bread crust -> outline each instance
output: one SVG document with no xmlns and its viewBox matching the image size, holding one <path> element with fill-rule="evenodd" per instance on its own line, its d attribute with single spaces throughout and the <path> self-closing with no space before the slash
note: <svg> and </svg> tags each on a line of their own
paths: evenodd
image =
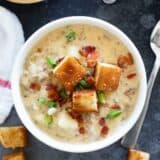
<svg viewBox="0 0 160 160">
<path fill-rule="evenodd" d="M 2 145 L 6 148 L 13 148 L 26 147 L 27 143 L 27 132 L 26 128 L 22 127 L 23 126 L 20 126 L 16 127 L 0 127 L 0 141 Z"/>
<path fill-rule="evenodd" d="M 97 100 L 96 91 L 94 90 L 83 90 L 81 91 L 77 91 L 73 92 L 72 99 L 73 107 L 72 109 L 77 112 L 97 112 L 98 110 L 97 104 Z"/>
<path fill-rule="evenodd" d="M 95 78 L 95 85 L 97 90 L 109 91 L 113 91 L 117 89 L 119 85 L 120 77 L 121 73 L 121 69 L 118 66 L 104 63 L 98 63 L 96 67 Z"/>
<path fill-rule="evenodd" d="M 149 160 L 150 158 L 150 157 L 149 153 L 143 152 L 138 150 L 132 149 L 130 149 L 128 153 L 128 160 Z"/>
<path fill-rule="evenodd" d="M 2 160 L 25 160 L 25 156 L 23 152 L 17 152 L 3 156 Z"/>
<path fill-rule="evenodd" d="M 72 91 L 75 85 L 86 75 L 86 71 L 85 69 L 79 62 L 75 57 L 67 57 L 63 59 L 60 63 L 54 70 L 53 72 L 56 77 L 64 86 L 67 91 Z"/>
</svg>

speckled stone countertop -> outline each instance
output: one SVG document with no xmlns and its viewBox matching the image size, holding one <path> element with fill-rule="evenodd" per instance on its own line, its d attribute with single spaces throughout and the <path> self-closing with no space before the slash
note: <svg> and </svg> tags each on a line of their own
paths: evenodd
<svg viewBox="0 0 160 160">
<path fill-rule="evenodd" d="M 18 5 L 14 5 L 4 0 L 0 0 L 0 5 L 4 6 L 9 9 L 16 13 L 20 19 L 23 25 L 24 30 L 26 39 L 36 30 L 43 25 L 52 20 L 67 16 L 80 15 L 91 16 L 100 18 L 112 23 L 118 27 L 128 35 L 135 44 L 140 51 L 144 61 L 147 73 L 148 76 L 153 66 L 154 59 L 154 55 L 151 50 L 149 44 L 150 35 L 153 28 L 156 23 L 160 17 L 160 0 L 117 0 L 117 4 L 109 5 L 104 4 L 101 0 L 49 0 L 43 3 L 34 5 L 22 6 Z M 96 152 L 81 154 L 74 154 L 58 151 L 47 146 L 43 144 L 30 135 L 29 142 L 29 146 L 25 150 L 26 155 L 28 160 L 127 160 L 126 155 L 127 151 L 121 147 L 120 142 Z M 151 160 L 160 160 L 160 74 L 159 74 L 155 83 L 148 113 L 145 121 L 137 144 L 137 148 L 151 153 Z M 10 116 L 4 124 L 6 126 L 21 124 L 21 123 L 14 109 L 13 109 Z M 6 150 L 0 147 L 0 160 L 3 155 L 11 152 L 11 150 Z"/>
</svg>

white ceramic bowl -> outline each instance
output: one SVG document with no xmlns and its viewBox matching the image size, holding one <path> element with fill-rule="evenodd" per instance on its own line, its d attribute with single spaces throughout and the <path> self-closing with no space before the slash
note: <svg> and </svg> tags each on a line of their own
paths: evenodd
<svg viewBox="0 0 160 160">
<path fill-rule="evenodd" d="M 61 150 L 65 151 L 78 153 L 94 151 L 105 147 L 109 146 L 114 143 L 126 134 L 133 126 L 136 122 L 143 108 L 144 103 L 146 95 L 146 90 L 147 86 L 146 79 L 146 74 L 143 62 L 139 52 L 133 43 L 124 33 L 114 26 L 109 23 L 99 19 L 88 17 L 83 17 L 80 16 L 76 17 L 68 17 L 53 21 L 44 26 L 34 33 L 26 42 L 20 51 L 18 55 L 13 69 L 12 78 L 12 89 L 13 97 L 16 109 L 17 112 L 21 120 L 26 127 L 37 139 L 51 147 Z M 111 135 L 100 141 L 95 142 L 86 144 L 72 144 L 59 141 L 49 136 L 44 132 L 37 127 L 32 121 L 27 111 L 26 110 L 21 97 L 19 83 L 21 74 L 23 70 L 23 65 L 26 57 L 30 50 L 37 42 L 40 39 L 44 36 L 49 32 L 57 28 L 72 24 L 78 24 L 78 23 L 94 25 L 108 31 L 120 39 L 128 48 L 132 54 L 135 60 L 136 66 L 137 66 L 140 78 L 140 86 L 138 99 L 133 112 L 127 121 L 121 126 Z"/>
</svg>

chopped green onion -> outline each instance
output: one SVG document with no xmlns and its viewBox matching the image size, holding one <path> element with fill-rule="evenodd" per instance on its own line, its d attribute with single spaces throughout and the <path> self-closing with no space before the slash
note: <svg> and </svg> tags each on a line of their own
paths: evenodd
<svg viewBox="0 0 160 160">
<path fill-rule="evenodd" d="M 57 106 L 57 102 L 50 100 L 46 102 L 48 103 L 47 104 L 49 108 L 56 108 Z"/>
<path fill-rule="evenodd" d="M 109 114 L 105 117 L 108 119 L 113 119 L 119 116 L 122 112 L 123 111 L 119 109 L 115 109 L 117 110 L 114 110 L 108 113 Z"/>
<path fill-rule="evenodd" d="M 70 31 L 70 32 L 66 34 L 66 38 L 68 42 L 70 42 L 76 39 L 76 32 L 72 31 Z"/>
<path fill-rule="evenodd" d="M 79 91 L 80 90 L 85 89 L 79 84 L 78 83 L 75 87 L 75 90 Z"/>
<path fill-rule="evenodd" d="M 44 116 L 44 120 L 47 125 L 48 125 L 52 124 L 53 120 L 52 116 L 51 116 L 47 114 Z"/>
<path fill-rule="evenodd" d="M 57 64 L 55 60 L 53 58 L 47 57 L 46 59 L 48 64 L 51 68 L 55 68 Z"/>
<path fill-rule="evenodd" d="M 67 91 L 66 93 L 65 89 L 61 89 L 63 90 L 60 90 L 60 95 L 63 99 L 67 99 L 68 98 Z"/>
<path fill-rule="evenodd" d="M 88 89 L 92 86 L 86 82 L 86 81 L 82 79 L 82 80 L 79 81 L 79 82 L 75 87 L 76 90 Z"/>
<path fill-rule="evenodd" d="M 98 102 L 101 104 L 105 104 L 106 102 L 105 97 L 105 93 L 103 91 L 99 91 L 97 92 Z"/>
<path fill-rule="evenodd" d="M 92 86 L 89 84 L 84 80 L 80 80 L 79 83 L 83 88 L 90 88 Z"/>
<path fill-rule="evenodd" d="M 46 98 L 42 97 L 38 98 L 38 104 L 41 105 L 45 105 L 47 102 Z"/>
</svg>

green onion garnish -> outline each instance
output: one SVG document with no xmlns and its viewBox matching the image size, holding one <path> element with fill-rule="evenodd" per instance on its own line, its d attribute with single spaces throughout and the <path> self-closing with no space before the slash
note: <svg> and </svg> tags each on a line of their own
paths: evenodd
<svg viewBox="0 0 160 160">
<path fill-rule="evenodd" d="M 50 100 L 46 102 L 48 103 L 47 104 L 49 108 L 56 108 L 57 106 L 57 102 Z"/>
<path fill-rule="evenodd" d="M 66 38 L 68 42 L 70 42 L 76 39 L 76 32 L 72 31 L 70 31 L 70 32 L 66 34 Z"/>
<path fill-rule="evenodd" d="M 47 102 L 46 98 L 42 97 L 38 98 L 38 104 L 41 105 L 45 105 Z"/>
<path fill-rule="evenodd" d="M 122 112 L 123 111 L 119 109 L 115 109 L 117 110 L 114 110 L 108 113 L 109 114 L 105 117 L 108 119 L 113 119 L 119 116 Z"/>
<path fill-rule="evenodd" d="M 52 116 L 51 116 L 47 114 L 44 116 L 44 120 L 47 125 L 48 125 L 52 124 L 53 120 Z"/>
<path fill-rule="evenodd" d="M 50 100 L 45 99 L 47 98 L 41 97 L 39 98 L 38 99 L 38 103 L 41 107 L 41 105 L 46 105 L 50 108 L 55 107 L 53 108 L 57 107 L 57 102 Z"/>
<path fill-rule="evenodd" d="M 103 104 L 105 104 L 106 100 L 105 99 L 105 93 L 102 91 L 98 91 L 97 94 L 98 99 L 98 103 Z"/>
<path fill-rule="evenodd" d="M 79 82 L 75 87 L 76 90 L 88 89 L 91 88 L 91 85 L 84 80 L 83 79 L 79 81 Z"/>
<path fill-rule="evenodd" d="M 80 90 L 85 89 L 79 84 L 78 83 L 75 87 L 75 90 L 79 91 Z"/>
<path fill-rule="evenodd" d="M 79 83 L 83 88 L 90 88 L 92 86 L 89 84 L 84 80 L 80 80 Z"/>
<path fill-rule="evenodd" d="M 65 89 L 61 89 L 59 95 L 60 93 L 60 95 L 63 99 L 67 99 L 68 98 L 67 91 L 66 93 Z"/>
<path fill-rule="evenodd" d="M 46 59 L 48 64 L 51 68 L 55 68 L 57 64 L 55 60 L 53 58 L 47 57 Z"/>
</svg>

